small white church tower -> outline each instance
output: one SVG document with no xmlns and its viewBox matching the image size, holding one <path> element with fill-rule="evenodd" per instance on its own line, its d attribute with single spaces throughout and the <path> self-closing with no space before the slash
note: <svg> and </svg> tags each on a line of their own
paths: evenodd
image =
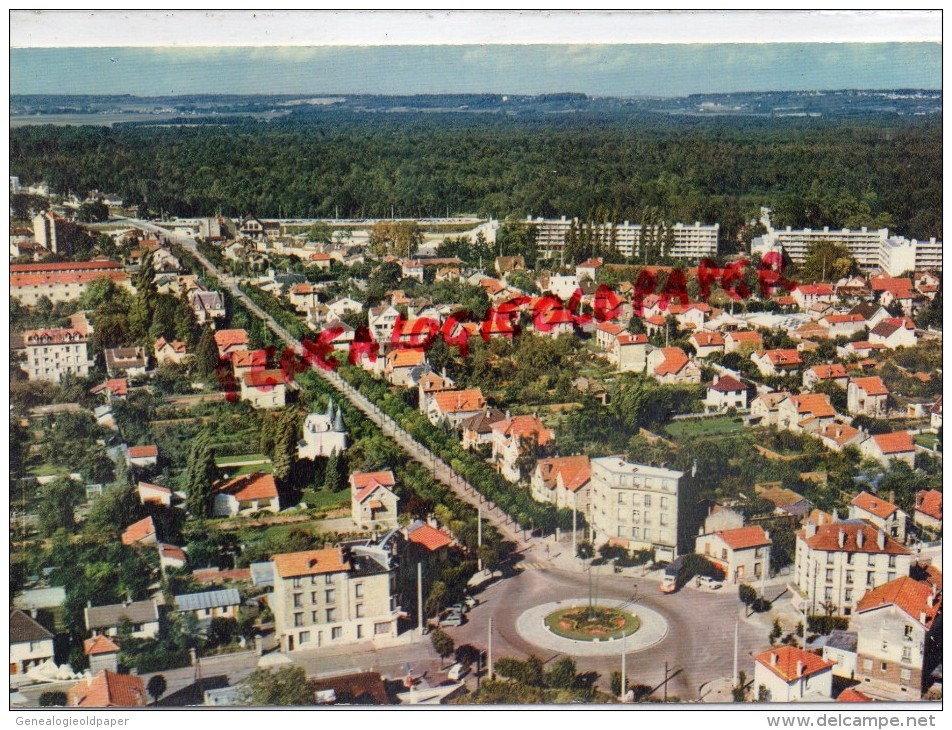
<svg viewBox="0 0 952 730">
<path fill-rule="evenodd" d="M 333 399 L 329 399 L 327 412 L 323 414 L 311 413 L 305 418 L 303 439 L 298 443 L 298 459 L 312 459 L 330 456 L 332 452 L 343 453 L 347 448 L 347 437 L 340 407 L 335 410 Z"/>
</svg>

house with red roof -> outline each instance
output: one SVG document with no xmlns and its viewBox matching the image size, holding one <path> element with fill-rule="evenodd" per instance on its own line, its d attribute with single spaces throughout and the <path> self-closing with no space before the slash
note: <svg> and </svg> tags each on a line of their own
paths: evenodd
<svg viewBox="0 0 952 730">
<path fill-rule="evenodd" d="M 695 348 L 696 358 L 704 358 L 714 353 L 723 353 L 725 350 L 725 342 L 724 337 L 720 332 L 714 331 L 701 330 L 693 332 L 688 341 Z"/>
<path fill-rule="evenodd" d="M 148 703 L 148 697 L 143 679 L 137 675 L 118 674 L 104 669 L 94 676 L 89 675 L 67 690 L 67 706 L 89 708 L 114 707 L 145 707 Z"/>
<path fill-rule="evenodd" d="M 909 573 L 913 557 L 911 551 L 892 538 L 884 531 L 863 520 L 849 520 L 819 525 L 810 520 L 796 535 L 796 549 L 794 583 L 798 592 L 795 601 L 800 607 L 806 600 L 808 613 L 815 614 L 829 611 L 846 616 L 850 616 L 857 604 L 867 591 Z"/>
<path fill-rule="evenodd" d="M 750 358 L 755 364 L 762 375 L 767 377 L 784 375 L 797 373 L 802 363 L 799 350 L 794 349 L 776 349 L 772 350 L 760 350 L 751 354 Z"/>
<path fill-rule="evenodd" d="M 321 304 L 320 297 L 322 289 L 315 284 L 304 282 L 291 286 L 287 293 L 288 300 L 295 309 L 302 313 L 306 313 Z"/>
<path fill-rule="evenodd" d="M 644 372 L 647 365 L 648 340 L 645 334 L 635 334 L 623 333 L 615 337 L 608 351 L 608 359 L 615 367 L 618 372 Z"/>
<path fill-rule="evenodd" d="M 114 400 L 119 399 L 125 399 L 128 394 L 128 382 L 126 378 L 117 378 L 115 379 L 109 379 L 89 390 L 89 392 L 96 395 L 101 394 L 104 396 L 106 403 L 110 403 Z"/>
<path fill-rule="evenodd" d="M 589 457 L 583 455 L 539 459 L 532 476 L 530 486 L 531 494 L 536 501 L 555 505 L 559 509 L 568 508 L 584 514 L 588 513 L 590 500 L 591 468 Z"/>
<path fill-rule="evenodd" d="M 157 365 L 160 366 L 172 364 L 182 364 L 192 355 L 187 352 L 186 343 L 175 340 L 170 341 L 160 336 L 154 343 L 154 353 Z"/>
<path fill-rule="evenodd" d="M 889 501 L 867 492 L 863 491 L 850 501 L 849 519 L 861 519 L 884 531 L 892 538 L 900 542 L 905 542 L 908 515 Z"/>
<path fill-rule="evenodd" d="M 149 503 L 165 506 L 171 506 L 173 497 L 172 489 L 142 481 L 138 481 L 137 490 L 141 505 Z"/>
<path fill-rule="evenodd" d="M 398 526 L 398 506 L 399 498 L 394 490 L 396 482 L 392 470 L 373 472 L 356 472 L 350 475 L 352 520 L 360 529 L 392 529 Z"/>
<path fill-rule="evenodd" d="M 833 662 L 794 646 L 786 645 L 770 649 L 755 656 L 754 685 L 758 694 L 761 687 L 765 688 L 770 702 L 813 702 L 828 701 L 832 696 Z"/>
<path fill-rule="evenodd" d="M 703 555 L 718 568 L 726 581 L 736 583 L 760 579 L 769 568 L 770 551 L 772 543 L 768 533 L 759 526 L 745 526 L 701 535 L 695 539 L 695 553 Z"/>
<path fill-rule="evenodd" d="M 932 672 L 941 661 L 941 620 L 937 620 L 942 610 L 941 576 L 937 582 L 931 576 L 920 580 L 904 575 L 865 593 L 851 621 L 857 632 L 857 677 L 863 692 L 879 700 L 919 700 L 930 685 Z"/>
<path fill-rule="evenodd" d="M 875 701 L 870 697 L 854 687 L 846 687 L 836 698 L 836 702 L 852 703 L 871 702 Z"/>
<path fill-rule="evenodd" d="M 942 428 L 942 396 L 939 397 L 931 407 L 929 411 L 930 415 L 930 426 L 937 431 Z"/>
<path fill-rule="evenodd" d="M 907 317 L 892 317 L 883 321 L 870 330 L 869 341 L 872 345 L 880 344 L 889 349 L 895 349 L 899 347 L 914 347 L 917 343 L 916 327 L 912 320 Z"/>
<path fill-rule="evenodd" d="M 716 374 L 707 388 L 707 393 L 704 403 L 707 412 L 721 412 L 733 408 L 740 410 L 746 410 L 748 401 L 748 386 L 733 376 Z"/>
<path fill-rule="evenodd" d="M 824 364 L 812 366 L 804 371 L 802 383 L 805 389 L 812 390 L 817 384 L 825 382 L 833 382 L 838 386 L 845 389 L 848 383 L 849 378 L 845 365 L 838 363 L 832 364 Z"/>
<path fill-rule="evenodd" d="M 599 271 L 603 268 L 604 262 L 602 258 L 590 258 L 576 265 L 575 272 L 576 277 L 580 282 L 584 279 L 588 279 L 592 281 L 597 281 Z"/>
<path fill-rule="evenodd" d="M 838 452 L 847 446 L 852 445 L 858 446 L 867 436 L 860 430 L 849 425 L 834 422 L 823 427 L 818 431 L 814 433 L 823 443 L 830 450 Z"/>
<path fill-rule="evenodd" d="M 822 393 L 809 393 L 800 395 L 790 395 L 778 404 L 776 426 L 782 430 L 787 430 L 797 433 L 815 433 L 834 423 L 836 413 L 827 395 Z"/>
<path fill-rule="evenodd" d="M 162 543 L 157 543 L 156 547 L 158 552 L 160 568 L 173 568 L 177 569 L 185 567 L 187 563 L 187 555 L 183 548 L 174 545 Z"/>
<path fill-rule="evenodd" d="M 213 517 L 225 517 L 262 511 L 276 513 L 280 512 L 280 499 L 275 480 L 271 474 L 259 473 L 252 473 L 220 481 L 213 488 L 214 495 L 212 513 Z"/>
<path fill-rule="evenodd" d="M 86 329 L 73 327 L 36 330 L 29 330 L 22 333 L 22 340 L 26 355 L 26 362 L 21 365 L 30 381 L 45 381 L 58 383 L 64 374 L 72 374 L 83 377 L 89 374 L 90 361 L 88 350 L 89 333 Z"/>
<path fill-rule="evenodd" d="M 463 448 L 468 450 L 477 448 L 483 445 L 491 446 L 493 433 L 491 425 L 506 418 L 506 414 L 498 409 L 488 407 L 478 413 L 465 419 L 461 423 L 461 440 Z"/>
<path fill-rule="evenodd" d="M 725 354 L 735 352 L 741 350 L 746 353 L 760 350 L 763 346 L 763 339 L 760 333 L 755 331 L 740 330 L 728 332 L 724 337 L 725 343 Z"/>
<path fill-rule="evenodd" d="M 942 527 L 942 492 L 934 489 L 922 490 L 917 491 L 913 519 L 914 523 L 931 531 L 940 531 Z"/>
<path fill-rule="evenodd" d="M 143 467 L 156 466 L 158 458 L 158 448 L 154 445 L 143 445 L 139 446 L 131 446 L 127 447 L 127 459 L 130 465 L 141 468 Z"/>
<path fill-rule="evenodd" d="M 122 545 L 131 546 L 154 545 L 157 541 L 157 534 L 155 525 L 151 515 L 128 526 L 123 532 L 121 536 Z"/>
<path fill-rule="evenodd" d="M 662 384 L 697 384 L 701 382 L 701 374 L 700 369 L 687 355 L 680 347 L 665 347 L 653 349 L 647 356 L 647 372 Z"/>
<path fill-rule="evenodd" d="M 829 338 L 834 338 L 842 336 L 849 337 L 862 330 L 867 326 L 865 318 L 859 313 L 844 313 L 840 314 L 829 314 L 822 317 L 818 320 L 819 324 L 827 328 Z"/>
<path fill-rule="evenodd" d="M 849 379 L 847 389 L 847 411 L 853 415 L 864 415 L 881 418 L 887 414 L 887 405 L 890 392 L 879 375 Z"/>
<path fill-rule="evenodd" d="M 412 385 L 411 373 L 413 369 L 425 365 L 426 361 L 426 353 L 421 349 L 397 349 L 392 351 L 386 356 L 383 371 L 385 377 L 392 385 L 401 386 L 408 386 Z"/>
<path fill-rule="evenodd" d="M 407 540 L 411 545 L 419 547 L 427 553 L 436 553 L 442 551 L 453 543 L 453 538 L 445 532 L 431 525 L 418 520 L 414 520 L 404 528 L 404 533 Z"/>
<path fill-rule="evenodd" d="M 248 333 L 243 329 L 229 329 L 225 330 L 219 330 L 214 333 L 214 339 L 221 359 L 230 359 L 232 353 L 241 350 L 247 350 L 249 343 Z"/>
<path fill-rule="evenodd" d="M 256 370 L 252 369 L 244 373 L 240 379 L 240 400 L 249 402 L 255 409 L 272 409 L 285 407 L 287 387 L 284 372 L 280 369 L 270 369 Z"/>
<path fill-rule="evenodd" d="M 88 659 L 90 672 L 95 675 L 104 670 L 114 673 L 118 671 L 118 656 L 121 648 L 113 639 L 105 635 L 99 635 L 84 640 L 83 645 L 84 652 Z"/>
<path fill-rule="evenodd" d="M 803 284 L 799 285 L 791 292 L 791 296 L 800 308 L 805 310 L 818 303 L 832 304 L 835 298 L 835 293 L 833 285 L 824 283 L 816 284 Z"/>
<path fill-rule="evenodd" d="M 540 447 L 545 447 L 554 441 L 554 433 L 548 429 L 540 419 L 532 415 L 523 415 L 511 416 L 507 414 L 506 418 L 491 424 L 492 436 L 492 459 L 503 476 L 511 482 L 517 482 L 522 476 L 518 464 L 519 459 L 528 444 L 533 443 Z"/>
<path fill-rule="evenodd" d="M 864 456 L 875 459 L 887 467 L 892 459 L 897 459 L 906 463 L 914 468 L 916 447 L 912 436 L 907 430 L 889 433 L 872 435 L 861 443 L 860 449 Z"/>
<path fill-rule="evenodd" d="M 428 398 L 427 415 L 431 423 L 435 425 L 446 422 L 453 428 L 459 428 L 464 420 L 482 411 L 487 406 L 480 388 L 461 390 L 446 390 L 429 393 Z"/>
<path fill-rule="evenodd" d="M 233 372 L 236 381 L 240 382 L 244 375 L 248 372 L 266 370 L 268 367 L 268 353 L 266 349 L 246 350 L 238 350 L 232 353 L 230 358 Z"/>
<path fill-rule="evenodd" d="M 619 335 L 628 334 L 628 330 L 623 326 L 617 322 L 613 321 L 599 322 L 595 328 L 595 338 L 596 344 L 603 352 L 608 352 L 616 339 Z"/>
</svg>

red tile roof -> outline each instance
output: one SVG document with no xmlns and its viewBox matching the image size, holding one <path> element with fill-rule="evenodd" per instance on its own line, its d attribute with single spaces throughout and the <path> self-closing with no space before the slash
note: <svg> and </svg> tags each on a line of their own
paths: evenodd
<svg viewBox="0 0 952 730">
<path fill-rule="evenodd" d="M 130 281 L 130 276 L 124 272 L 102 271 L 93 271 L 91 272 L 67 273 L 48 273 L 10 274 L 10 285 L 13 290 L 20 288 L 63 285 L 68 284 L 85 285 L 106 277 L 116 283 Z"/>
<path fill-rule="evenodd" d="M 604 332 L 612 336 L 616 336 L 625 332 L 625 328 L 617 323 L 611 322 L 602 322 L 597 325 L 596 330 Z"/>
<path fill-rule="evenodd" d="M 438 550 L 449 545 L 453 541 L 450 537 L 440 530 L 433 527 L 427 524 L 422 524 L 417 527 L 408 533 L 408 541 L 421 545 L 431 552 Z"/>
<path fill-rule="evenodd" d="M 762 337 L 759 332 L 747 331 L 739 331 L 735 332 L 729 332 L 726 336 L 726 338 L 738 343 L 751 342 L 755 342 L 759 343 L 762 342 Z"/>
<path fill-rule="evenodd" d="M 797 365 L 801 363 L 800 354 L 796 349 L 777 349 L 773 350 L 768 350 L 757 352 L 758 357 L 762 357 L 766 356 L 769 361 L 774 365 Z"/>
<path fill-rule="evenodd" d="M 215 332 L 214 339 L 219 350 L 241 345 L 247 345 L 249 341 L 248 334 L 244 329 L 230 329 L 226 330 L 219 330 Z"/>
<path fill-rule="evenodd" d="M 350 479 L 351 487 L 356 493 L 356 498 L 359 504 L 364 501 L 380 486 L 391 488 L 395 485 L 395 478 L 392 471 L 385 471 L 369 472 L 365 473 L 357 472 L 351 474 Z"/>
<path fill-rule="evenodd" d="M 128 447 L 128 454 L 129 458 L 143 458 L 158 457 L 158 448 L 154 445 L 145 445 L 143 446 L 138 446 Z"/>
<path fill-rule="evenodd" d="M 11 273 L 20 273 L 25 274 L 29 273 L 50 272 L 94 271 L 107 270 L 122 270 L 122 264 L 112 261 L 89 261 L 87 262 L 64 262 L 50 263 L 16 264 L 10 265 L 9 269 Z"/>
<path fill-rule="evenodd" d="M 470 390 L 448 391 L 437 392 L 432 396 L 439 410 L 443 413 L 449 413 L 475 411 L 480 410 L 485 407 L 485 401 L 480 389 L 468 389 Z"/>
<path fill-rule="evenodd" d="M 584 261 L 577 265 L 577 267 L 586 268 L 599 268 L 604 265 L 603 261 L 599 259 L 593 259 L 591 258 Z"/>
<path fill-rule="evenodd" d="M 654 372 L 658 375 L 675 374 L 681 371 L 690 361 L 688 357 L 684 351 L 677 347 L 660 348 L 664 356 L 664 360 L 659 365 L 655 367 Z"/>
<path fill-rule="evenodd" d="M 425 354 L 422 350 L 410 349 L 402 349 L 393 351 L 387 355 L 387 364 L 391 369 L 413 367 L 420 365 L 425 361 Z"/>
<path fill-rule="evenodd" d="M 90 390 L 91 393 L 96 394 L 108 390 L 112 396 L 122 397 L 127 395 L 128 391 L 128 384 L 125 378 L 110 379 Z"/>
<path fill-rule="evenodd" d="M 187 561 L 187 556 L 182 548 L 174 545 L 166 544 L 160 544 L 158 548 L 161 558 L 182 561 L 183 563 Z"/>
<path fill-rule="evenodd" d="M 323 549 L 284 554 L 273 555 L 272 559 L 278 574 L 282 578 L 348 571 L 351 567 L 349 560 L 345 562 L 340 548 L 323 548 Z"/>
<path fill-rule="evenodd" d="M 888 395 L 889 391 L 879 376 L 871 376 L 860 378 L 854 378 L 851 382 L 864 391 L 868 395 Z"/>
<path fill-rule="evenodd" d="M 866 320 L 859 314 L 834 314 L 825 316 L 823 320 L 831 324 L 847 323 L 852 322 L 862 322 Z"/>
<path fill-rule="evenodd" d="M 179 341 L 168 341 L 163 337 L 159 337 L 154 344 L 154 350 L 159 351 L 166 347 L 170 347 L 177 353 L 184 354 L 186 351 L 186 343 Z"/>
<path fill-rule="evenodd" d="M 938 520 L 942 520 L 942 492 L 934 489 L 917 491 L 916 510 L 926 515 Z"/>
<path fill-rule="evenodd" d="M 617 344 L 628 346 L 626 345 L 646 344 L 648 341 L 647 336 L 643 334 L 621 334 L 616 337 Z"/>
<path fill-rule="evenodd" d="M 715 382 L 711 383 L 708 388 L 717 392 L 727 393 L 743 391 L 747 391 L 747 386 L 737 379 L 729 375 L 720 375 Z"/>
<path fill-rule="evenodd" d="M 590 482 L 591 476 L 591 469 L 589 457 L 584 455 L 564 457 L 556 457 L 539 460 L 537 466 L 543 481 L 543 485 L 550 490 L 556 488 L 560 477 L 565 488 L 573 494 Z"/>
<path fill-rule="evenodd" d="M 877 541 L 880 531 L 871 525 L 854 522 L 846 522 L 820 525 L 816 526 L 816 534 L 812 537 L 806 537 L 806 531 L 802 530 L 797 533 L 798 539 L 802 539 L 814 550 L 838 552 L 859 553 L 910 555 L 910 551 L 888 536 L 885 536 L 884 547 L 880 549 Z M 840 548 L 839 541 L 839 536 L 842 531 L 844 535 L 844 545 Z M 858 536 L 861 532 L 863 536 L 863 543 L 861 547 L 858 543 Z"/>
<path fill-rule="evenodd" d="M 239 502 L 260 499 L 272 499 L 278 496 L 277 488 L 273 475 L 262 473 L 254 473 L 233 478 L 217 484 L 214 489 L 216 494 L 227 494 L 235 497 Z"/>
<path fill-rule="evenodd" d="M 821 380 L 843 378 L 847 376 L 845 366 L 837 363 L 812 366 L 808 371 Z"/>
<path fill-rule="evenodd" d="M 898 453 L 915 452 L 915 445 L 912 436 L 906 431 L 900 431 L 891 433 L 874 435 L 872 438 L 881 452 L 885 455 Z"/>
<path fill-rule="evenodd" d="M 927 628 L 931 626 L 942 605 L 941 592 L 926 581 L 918 581 L 908 576 L 904 576 L 872 589 L 863 596 L 856 608 L 858 614 L 887 605 L 894 605 Z"/>
<path fill-rule="evenodd" d="M 810 414 L 813 416 L 822 418 L 835 416 L 836 413 L 829 400 L 827 395 L 820 393 L 811 393 L 794 396 L 790 396 L 789 400 L 794 404 L 799 414 Z"/>
<path fill-rule="evenodd" d="M 801 677 L 810 676 L 828 669 L 833 666 L 834 662 L 826 660 L 819 656 L 795 647 L 787 645 L 771 649 L 755 656 L 755 660 L 760 664 L 771 671 L 786 682 L 792 682 Z"/>
<path fill-rule="evenodd" d="M 94 637 L 84 640 L 83 645 L 85 654 L 89 656 L 111 653 L 115 653 L 120 650 L 119 646 L 108 637 L 104 635 L 99 635 Z"/>
<path fill-rule="evenodd" d="M 527 415 L 520 415 L 494 422 L 491 426 L 492 430 L 501 434 L 507 438 L 517 437 L 521 439 L 536 435 L 539 446 L 544 446 L 552 440 L 553 436 L 552 432 L 546 428 L 543 422 L 535 416 Z"/>
<path fill-rule="evenodd" d="M 221 583 L 231 581 L 239 582 L 251 580 L 251 572 L 250 568 L 233 569 L 225 570 L 214 568 L 196 570 L 192 572 L 192 577 L 195 582 L 203 585 Z"/>
<path fill-rule="evenodd" d="M 837 702 L 872 702 L 873 700 L 868 696 L 852 687 L 850 687 L 841 692 L 840 694 L 836 699 Z"/>
<path fill-rule="evenodd" d="M 266 369 L 268 360 L 268 352 L 262 348 L 257 350 L 241 350 L 232 354 L 231 362 L 233 368 L 251 368 Z"/>
<path fill-rule="evenodd" d="M 245 372 L 242 379 L 245 386 L 261 389 L 270 389 L 285 384 L 285 373 L 280 369 L 262 369 Z"/>
<path fill-rule="evenodd" d="M 699 331 L 692 334 L 690 340 L 698 347 L 723 346 L 725 342 L 722 334 L 718 332 Z"/>
<path fill-rule="evenodd" d="M 759 526 L 747 526 L 739 528 L 726 530 L 714 533 L 719 537 L 730 547 L 735 550 L 746 549 L 770 545 L 771 541 L 763 529 Z"/>
<path fill-rule="evenodd" d="M 129 675 L 117 674 L 104 669 L 95 678 L 83 679 L 67 691 L 67 704 L 71 707 L 127 707 L 146 706 L 147 700 L 143 679 L 137 675 Z"/>
<path fill-rule="evenodd" d="M 863 491 L 852 499 L 851 504 L 861 509 L 882 519 L 886 519 L 897 511 L 897 506 L 887 501 L 877 497 L 867 492 Z"/>
<path fill-rule="evenodd" d="M 860 434 L 859 430 L 851 426 L 833 423 L 828 425 L 819 431 L 819 436 L 825 438 L 831 439 L 841 446 L 855 437 Z"/>
<path fill-rule="evenodd" d="M 53 329 L 31 330 L 24 331 L 22 334 L 23 341 L 25 346 L 69 344 L 87 342 L 87 333 L 78 329 L 68 328 L 55 328 Z"/>
<path fill-rule="evenodd" d="M 834 289 L 832 285 L 820 283 L 821 284 L 801 284 L 795 289 L 807 296 L 832 296 L 834 293 Z"/>
<path fill-rule="evenodd" d="M 150 516 L 128 526 L 121 536 L 121 541 L 123 545 L 131 546 L 156 534 L 156 529 L 152 517 Z"/>
</svg>

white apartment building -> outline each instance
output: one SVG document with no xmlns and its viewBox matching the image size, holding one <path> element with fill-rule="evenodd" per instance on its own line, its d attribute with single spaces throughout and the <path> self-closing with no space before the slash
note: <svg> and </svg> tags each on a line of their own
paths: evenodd
<svg viewBox="0 0 952 730">
<path fill-rule="evenodd" d="M 716 256 L 718 248 L 719 223 L 707 224 L 696 222 L 692 224 L 676 223 L 671 226 L 672 248 L 666 252 L 675 258 L 696 259 Z M 560 219 L 533 218 L 530 214 L 525 221 L 537 229 L 537 246 L 541 258 L 558 259 L 565 245 L 566 237 L 573 223 L 578 227 L 579 218 L 570 219 L 563 215 Z M 642 226 L 628 221 L 614 224 L 614 239 L 617 249 L 621 255 L 628 257 L 639 255 Z M 601 233 L 607 246 L 612 237 L 611 224 L 606 223 L 595 226 Z"/>
<path fill-rule="evenodd" d="M 927 241 L 922 241 L 895 236 L 886 240 L 880 250 L 879 266 L 887 275 L 897 277 L 908 271 L 942 271 L 942 242 L 932 238 Z"/>
<path fill-rule="evenodd" d="M 274 586 L 271 602 L 277 636 L 282 652 L 344 645 L 361 641 L 396 637 L 398 608 L 395 604 L 395 576 L 388 557 L 381 551 L 343 546 L 273 556 Z"/>
<path fill-rule="evenodd" d="M 88 375 L 91 362 L 88 355 L 88 332 L 81 329 L 65 328 L 42 330 L 31 330 L 23 332 L 23 342 L 28 358 L 24 367 L 30 381 L 46 381 L 58 383 L 64 374 L 71 373 L 81 377 Z"/>
<path fill-rule="evenodd" d="M 833 606 L 834 613 L 849 616 L 868 590 L 909 574 L 912 558 L 911 551 L 887 536 L 886 532 L 861 520 L 850 520 L 819 525 L 811 521 L 796 535 L 795 582 L 801 598 L 806 600 L 809 614 L 823 614 L 825 605 Z"/>
<path fill-rule="evenodd" d="M 631 549 L 653 549 L 657 560 L 674 558 L 679 552 L 679 519 L 680 481 L 685 473 L 663 468 L 629 463 L 619 456 L 591 459 L 590 518 L 597 545 L 611 538 L 625 540 Z"/>
</svg>

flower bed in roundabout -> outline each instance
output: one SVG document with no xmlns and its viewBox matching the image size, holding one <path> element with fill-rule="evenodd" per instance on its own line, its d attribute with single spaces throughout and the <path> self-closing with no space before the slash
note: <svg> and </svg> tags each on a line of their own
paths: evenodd
<svg viewBox="0 0 952 730">
<path fill-rule="evenodd" d="M 641 621 L 637 616 L 617 608 L 600 605 L 584 605 L 556 610 L 546 615 L 544 621 L 547 628 L 553 633 L 564 638 L 577 641 L 602 641 L 629 636 L 640 629 Z"/>
</svg>

